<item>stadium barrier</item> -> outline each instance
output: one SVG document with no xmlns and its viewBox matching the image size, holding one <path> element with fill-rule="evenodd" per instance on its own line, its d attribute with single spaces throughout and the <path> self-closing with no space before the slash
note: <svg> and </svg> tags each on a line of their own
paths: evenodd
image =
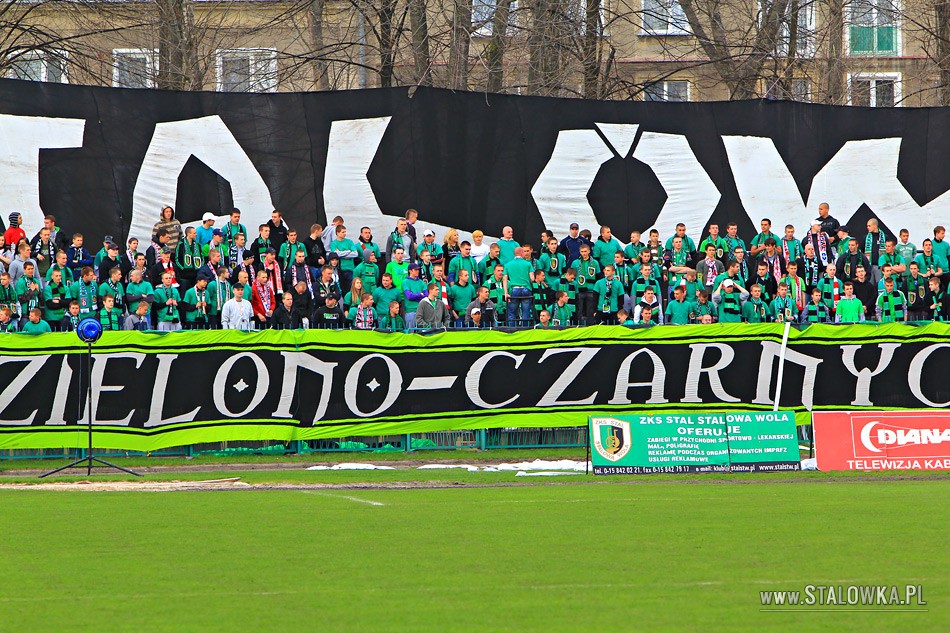
<svg viewBox="0 0 950 633">
<path fill-rule="evenodd" d="M 315 441 L 351 437 L 401 436 L 480 429 L 554 429 L 583 426 L 588 416 L 643 412 L 768 411 L 779 388 L 781 409 L 795 411 L 798 424 L 809 424 L 811 410 L 914 409 L 950 406 L 950 387 L 939 372 L 949 348 L 950 325 L 935 323 L 922 327 L 900 325 L 815 326 L 786 332 L 780 324 L 728 324 L 641 329 L 606 326 L 558 330 L 447 332 L 423 336 L 356 331 L 217 331 L 159 334 L 108 331 L 95 346 L 91 377 L 81 345 L 71 334 L 0 337 L 0 449 L 78 448 L 84 445 L 85 381 L 92 379 L 96 447 L 148 452 L 179 446 L 242 441 Z M 500 445 L 533 441 L 493 431 L 485 436 Z M 444 435 L 454 443 L 465 435 Z"/>
</svg>

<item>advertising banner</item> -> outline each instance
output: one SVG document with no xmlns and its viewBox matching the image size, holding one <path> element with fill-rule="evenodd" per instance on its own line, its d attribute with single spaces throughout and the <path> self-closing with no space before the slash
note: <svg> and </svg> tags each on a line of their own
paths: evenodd
<svg viewBox="0 0 950 633">
<path fill-rule="evenodd" d="M 818 469 L 822 471 L 861 470 L 950 470 L 950 412 L 935 410 L 928 411 L 814 412 L 815 451 Z"/>
<path fill-rule="evenodd" d="M 624 415 L 590 418 L 591 457 L 594 474 L 619 474 L 735 472 L 798 470 L 800 465 L 794 412 L 774 412 L 638 415 Z"/>
</svg>

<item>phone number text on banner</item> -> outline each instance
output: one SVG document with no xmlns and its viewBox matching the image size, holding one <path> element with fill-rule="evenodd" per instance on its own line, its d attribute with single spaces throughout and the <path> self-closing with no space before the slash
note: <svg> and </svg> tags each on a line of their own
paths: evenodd
<svg viewBox="0 0 950 633">
<path fill-rule="evenodd" d="M 800 465 L 794 413 L 783 411 L 746 413 L 635 415 L 590 418 L 590 436 L 593 449 L 591 453 L 594 475 L 622 474 L 744 472 L 798 470 Z"/>
</svg>

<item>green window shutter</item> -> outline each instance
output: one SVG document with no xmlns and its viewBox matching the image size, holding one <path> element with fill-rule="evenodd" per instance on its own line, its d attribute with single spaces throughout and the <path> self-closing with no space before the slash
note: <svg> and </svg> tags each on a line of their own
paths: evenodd
<svg viewBox="0 0 950 633">
<path fill-rule="evenodd" d="M 849 39 L 850 51 L 853 54 L 868 54 L 874 52 L 875 36 L 873 27 L 851 26 Z"/>
<path fill-rule="evenodd" d="M 896 26 L 878 26 L 876 30 L 876 35 L 877 45 L 876 50 L 880 53 L 897 54 L 897 37 Z"/>
</svg>

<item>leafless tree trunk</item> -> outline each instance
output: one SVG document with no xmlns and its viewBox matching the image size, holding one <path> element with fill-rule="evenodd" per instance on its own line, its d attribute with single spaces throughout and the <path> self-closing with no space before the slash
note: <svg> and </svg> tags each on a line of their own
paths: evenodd
<svg viewBox="0 0 950 633">
<path fill-rule="evenodd" d="M 156 0 L 158 16 L 158 65 L 157 88 L 176 90 L 185 90 L 200 89 L 201 85 L 196 85 L 195 76 L 197 57 L 194 47 L 194 15 L 191 0 Z"/>
<path fill-rule="evenodd" d="M 584 75 L 583 97 L 593 99 L 601 99 L 601 48 L 600 44 L 602 32 L 602 26 L 600 18 L 601 0 L 587 0 L 586 9 L 584 35 L 581 46 Z"/>
<path fill-rule="evenodd" d="M 936 63 L 939 69 L 939 83 L 938 92 L 939 104 L 945 106 L 950 105 L 950 2 L 937 0 L 935 7 L 935 17 Z"/>
<path fill-rule="evenodd" d="M 313 60 L 314 84 L 317 90 L 329 90 L 329 84 L 327 72 L 327 65 L 323 57 L 323 52 L 325 47 L 324 36 L 324 16 L 325 0 L 310 0 L 310 15 L 309 26 Z"/>
<path fill-rule="evenodd" d="M 823 75 L 823 94 L 820 100 L 825 103 L 837 105 L 845 104 L 847 100 L 845 81 L 845 70 L 843 61 L 844 51 L 844 13 L 845 9 L 843 0 L 823 0 L 824 12 L 827 22 L 825 33 L 827 40 L 827 56 L 824 64 Z"/>
<path fill-rule="evenodd" d="M 529 67 L 528 72 L 528 90 L 530 94 L 541 95 L 555 95 L 562 94 L 566 77 L 565 51 L 570 43 L 570 31 L 572 26 L 567 16 L 566 6 L 568 0 L 534 0 L 532 11 L 532 23 L 528 38 Z"/>
<path fill-rule="evenodd" d="M 395 24 L 398 0 L 382 0 L 377 12 L 379 24 L 378 31 L 380 62 L 379 74 L 381 87 L 391 87 L 393 83 L 396 40 L 399 36 L 400 25 Z"/>
<path fill-rule="evenodd" d="M 414 61 L 415 73 L 413 78 L 416 84 L 428 86 L 432 85 L 431 70 L 431 60 L 428 23 L 425 0 L 408 0 L 408 6 L 411 35 L 411 43 Z"/>
<path fill-rule="evenodd" d="M 451 89 L 464 90 L 468 88 L 468 72 L 470 41 L 472 25 L 472 0 L 454 0 L 453 7 L 451 41 L 449 53 L 448 71 L 449 73 L 448 84 Z"/>
<path fill-rule="evenodd" d="M 695 36 L 720 78 L 730 88 L 730 98 L 734 100 L 749 99 L 759 96 L 758 84 L 766 61 L 775 54 L 780 28 L 786 18 L 789 0 L 761 0 L 757 24 L 750 26 L 740 19 L 738 28 L 727 28 L 722 9 L 730 10 L 731 3 L 714 0 L 680 0 L 680 4 Z"/>
<path fill-rule="evenodd" d="M 509 19 L 512 0 L 497 0 L 491 23 L 492 32 L 486 51 L 486 56 L 488 72 L 487 87 L 487 92 L 502 92 L 504 85 L 504 58 L 507 45 Z"/>
</svg>

